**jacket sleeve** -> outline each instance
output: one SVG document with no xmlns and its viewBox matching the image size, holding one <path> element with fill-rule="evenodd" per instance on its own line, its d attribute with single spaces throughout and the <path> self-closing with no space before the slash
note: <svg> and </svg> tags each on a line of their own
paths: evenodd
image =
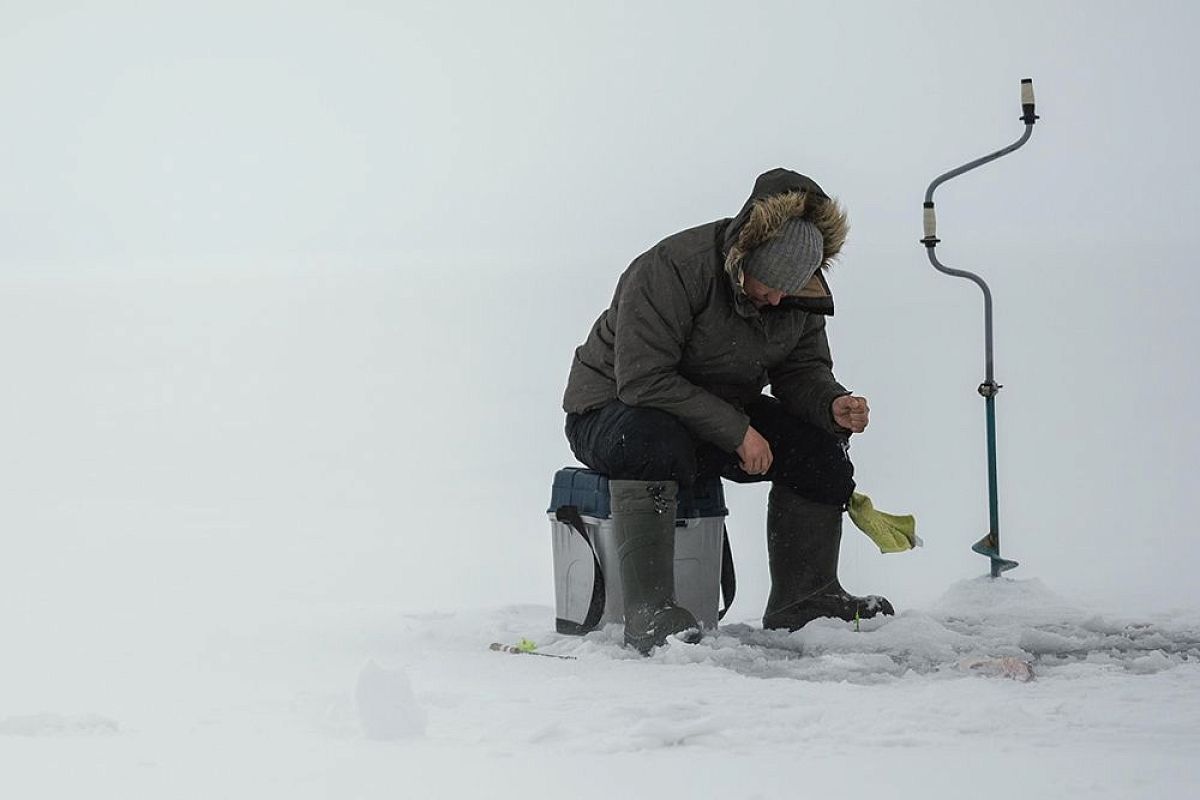
<svg viewBox="0 0 1200 800">
<path fill-rule="evenodd" d="M 831 433 L 846 433 L 845 429 L 835 423 L 832 415 L 831 404 L 836 397 L 851 394 L 833 377 L 831 356 L 825 329 L 825 316 L 818 314 L 809 314 L 797 344 L 782 363 L 769 370 L 772 394 L 781 401 L 789 412 Z"/>
<path fill-rule="evenodd" d="M 617 319 L 615 328 L 614 365 L 618 399 L 626 405 L 659 409 L 674 415 L 697 436 L 730 453 L 740 446 L 749 424 L 749 418 L 736 407 L 682 377 L 678 370 L 694 322 L 693 301 L 685 281 L 676 267 L 665 255 L 652 251 L 634 262 L 618 290 Z"/>
</svg>

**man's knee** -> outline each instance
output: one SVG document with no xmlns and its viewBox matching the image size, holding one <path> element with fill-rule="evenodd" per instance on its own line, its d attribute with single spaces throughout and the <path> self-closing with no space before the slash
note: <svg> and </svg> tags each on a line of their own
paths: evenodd
<svg viewBox="0 0 1200 800">
<path fill-rule="evenodd" d="M 854 473 L 853 465 L 844 449 L 838 445 L 838 455 L 832 456 L 819 474 L 821 478 L 818 482 L 818 487 L 822 496 L 821 501 L 844 508 L 848 506 L 849 501 L 856 487 L 853 477 Z"/>
<path fill-rule="evenodd" d="M 790 472 L 779 476 L 775 482 L 781 483 L 802 496 L 814 502 L 846 508 L 856 487 L 853 477 L 853 470 L 844 468 L 840 465 L 829 464 L 818 466 L 802 473 Z"/>
<path fill-rule="evenodd" d="M 696 470 L 696 445 L 686 427 L 674 416 L 661 410 L 633 407 L 615 401 L 604 407 L 582 415 L 570 415 L 567 424 L 567 435 L 576 457 L 590 467 L 616 479 L 658 481 L 674 480 L 686 486 L 692 483 Z"/>
<path fill-rule="evenodd" d="M 614 452 L 609 477 L 630 480 L 673 480 L 690 486 L 696 470 L 695 443 L 685 426 L 674 416 L 661 410 L 632 407 L 626 407 L 611 432 Z"/>
<path fill-rule="evenodd" d="M 855 489 L 854 468 L 847 451 L 846 441 L 842 438 L 797 421 L 791 435 L 785 435 L 777 442 L 776 463 L 778 467 L 775 478 L 812 501 L 845 507 Z"/>
</svg>

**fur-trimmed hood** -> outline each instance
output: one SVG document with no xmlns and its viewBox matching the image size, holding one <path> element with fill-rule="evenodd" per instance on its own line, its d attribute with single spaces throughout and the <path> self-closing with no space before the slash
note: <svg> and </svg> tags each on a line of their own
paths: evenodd
<svg viewBox="0 0 1200 800">
<path fill-rule="evenodd" d="M 777 234 L 788 219 L 803 218 L 815 224 L 822 235 L 824 250 L 821 268 L 801 293 L 799 305 L 819 313 L 832 314 L 832 296 L 822 273 L 829 268 L 842 249 L 849 229 L 846 213 L 837 201 L 826 194 L 816 182 L 801 174 L 777 167 L 759 176 L 750 197 L 736 217 L 731 220 L 724 234 L 724 264 L 737 298 L 739 311 L 747 315 L 756 312 L 742 288 L 743 278 L 742 263 L 747 253 Z"/>
<path fill-rule="evenodd" d="M 619 279 L 609 307 L 597 319 L 583 344 L 576 349 L 562 407 L 568 414 L 583 415 L 619 401 L 626 407 L 655 409 L 674 416 L 696 437 L 732 454 L 744 440 L 750 421 L 744 409 L 759 400 L 766 385 L 790 414 L 832 435 L 841 432 L 829 411 L 834 398 L 849 393 L 834 377 L 825 326 L 833 305 L 819 268 L 814 274 L 820 291 L 811 297 L 793 296 L 761 314 L 724 266 L 733 247 L 743 253 L 767 240 L 784 220 L 797 216 L 812 220 L 822 232 L 824 264 L 839 252 L 846 233 L 845 215 L 813 181 L 788 170 L 773 170 L 758 178 L 753 196 L 735 219 L 721 219 L 672 234 L 635 258 Z"/>
</svg>

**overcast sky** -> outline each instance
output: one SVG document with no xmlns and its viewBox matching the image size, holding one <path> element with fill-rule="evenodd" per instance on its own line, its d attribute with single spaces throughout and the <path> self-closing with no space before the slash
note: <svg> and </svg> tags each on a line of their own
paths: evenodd
<svg viewBox="0 0 1200 800">
<path fill-rule="evenodd" d="M 546 507 L 553 470 L 570 462 L 559 404 L 571 356 L 629 261 L 667 234 L 737 212 L 758 173 L 782 165 L 812 176 L 849 209 L 852 235 L 831 280 L 839 309 L 829 328 L 839 379 L 872 400 L 872 428 L 852 444 L 860 485 L 882 509 L 916 513 L 925 550 L 883 557 L 851 530 L 841 564 L 847 588 L 889 594 L 899 609 L 928 600 L 987 565 L 967 547 L 987 530 L 983 418 L 982 301 L 974 285 L 934 273 L 918 243 L 923 190 L 935 175 L 1019 137 L 1019 79 L 1034 77 L 1041 120 L 1025 148 L 938 191 L 941 258 L 987 276 L 995 294 L 1002 519 L 1005 552 L 1057 592 L 1145 611 L 1195 605 L 1191 569 L 1200 557 L 1192 516 L 1200 426 L 1190 408 L 1197 391 L 1197 110 L 1194 4 L 1182 3 L 105 3 L 0 3 L 0 364 L 6 381 L 0 397 L 0 596 L 6 603 L 104 604 L 219 595 L 232 603 L 344 598 L 422 608 L 553 602 Z M 728 488 L 733 545 L 742 573 L 737 619 L 757 617 L 765 599 L 764 486 Z"/>
</svg>

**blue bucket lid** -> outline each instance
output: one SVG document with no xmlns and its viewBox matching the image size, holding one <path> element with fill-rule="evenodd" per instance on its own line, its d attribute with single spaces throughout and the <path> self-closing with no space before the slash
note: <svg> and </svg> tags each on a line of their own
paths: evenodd
<svg viewBox="0 0 1200 800">
<path fill-rule="evenodd" d="M 562 506 L 575 506 L 582 516 L 604 519 L 612 517 L 607 477 L 600 472 L 578 467 L 566 467 L 555 473 L 548 513 L 553 514 Z M 719 477 L 696 481 L 689 491 L 679 490 L 676 519 L 727 516 L 729 511 L 725 505 L 723 488 Z"/>
</svg>

